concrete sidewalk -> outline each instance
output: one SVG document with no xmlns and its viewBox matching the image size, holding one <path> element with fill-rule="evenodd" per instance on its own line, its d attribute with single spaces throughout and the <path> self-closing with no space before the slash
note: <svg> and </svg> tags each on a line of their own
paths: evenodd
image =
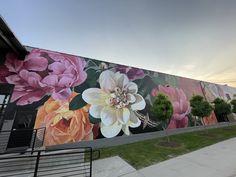
<svg viewBox="0 0 236 177">
<path fill-rule="evenodd" d="M 119 157 L 118 156 L 105 159 L 98 160 L 94 162 L 93 167 L 93 176 L 96 177 L 236 177 L 236 137 L 231 139 L 227 140 L 204 148 L 181 156 L 168 160 L 162 162 L 139 170 L 136 170 L 126 162 Z"/>
</svg>

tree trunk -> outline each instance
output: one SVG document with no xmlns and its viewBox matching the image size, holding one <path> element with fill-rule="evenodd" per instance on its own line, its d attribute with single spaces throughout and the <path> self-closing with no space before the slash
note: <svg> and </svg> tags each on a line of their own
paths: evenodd
<svg viewBox="0 0 236 177">
<path fill-rule="evenodd" d="M 204 129 L 206 134 L 208 135 L 209 131 L 208 133 L 208 129 L 206 125 L 203 120 L 203 117 L 200 117 L 202 124 L 203 122 Z"/>
<path fill-rule="evenodd" d="M 164 132 L 165 132 L 168 144 L 169 142 L 170 144 L 170 139 L 167 131 L 163 125 L 162 127 Z"/>
<path fill-rule="evenodd" d="M 194 116 L 194 127 L 196 127 L 197 121 L 197 116 Z"/>
</svg>

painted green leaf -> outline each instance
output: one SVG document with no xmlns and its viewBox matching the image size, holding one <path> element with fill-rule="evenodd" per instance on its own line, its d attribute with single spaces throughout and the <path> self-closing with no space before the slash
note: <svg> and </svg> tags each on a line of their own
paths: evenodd
<svg viewBox="0 0 236 177">
<path fill-rule="evenodd" d="M 85 106 L 87 103 L 83 100 L 82 95 L 82 94 L 78 94 L 80 95 L 75 96 L 69 104 L 69 109 L 72 110 L 76 110 L 81 108 Z"/>
<path fill-rule="evenodd" d="M 97 83 L 97 79 L 98 75 L 97 77 L 98 73 L 93 69 L 89 69 L 87 72 L 87 80 L 86 81 L 90 87 L 95 87 Z"/>
<path fill-rule="evenodd" d="M 85 90 L 89 88 L 92 88 L 97 86 L 97 80 L 99 73 L 98 73 L 93 69 L 89 69 L 87 72 L 87 78 L 85 82 L 75 87 L 74 86 L 74 91 L 78 93 L 82 93 Z"/>
<path fill-rule="evenodd" d="M 168 83 L 166 81 L 159 77 L 153 77 L 152 80 L 156 85 L 165 85 Z"/>
<path fill-rule="evenodd" d="M 101 119 L 97 118 L 95 118 L 89 114 L 89 119 L 90 123 L 95 124 L 97 124 L 101 122 Z"/>
<path fill-rule="evenodd" d="M 82 92 L 90 87 L 87 82 L 85 82 L 83 83 L 78 86 L 74 87 L 74 91 L 78 93 L 82 93 Z"/>
<path fill-rule="evenodd" d="M 142 95 L 144 98 L 149 94 L 150 94 L 150 93 L 152 89 L 155 85 L 150 77 L 146 77 L 139 83 L 138 88 L 139 86 L 138 91 L 138 93 Z"/>
<path fill-rule="evenodd" d="M 165 81 L 170 85 L 176 87 L 178 87 L 178 78 L 176 76 L 170 75 L 166 75 L 165 77 Z"/>
</svg>

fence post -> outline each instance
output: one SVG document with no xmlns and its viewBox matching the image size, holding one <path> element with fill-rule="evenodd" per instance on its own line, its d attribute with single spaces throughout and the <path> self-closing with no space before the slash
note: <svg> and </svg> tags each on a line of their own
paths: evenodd
<svg viewBox="0 0 236 177">
<path fill-rule="evenodd" d="M 37 157 L 36 160 L 35 168 L 34 173 L 34 177 L 37 177 L 37 175 L 39 163 L 41 151 L 38 151 Z"/>
<path fill-rule="evenodd" d="M 90 148 L 90 177 L 92 177 L 92 164 L 93 156 L 92 158 L 93 155 L 92 148 Z"/>
<path fill-rule="evenodd" d="M 31 154 L 33 154 L 34 150 L 35 143 L 37 134 L 37 129 L 35 129 L 34 138 L 32 147 Z"/>
</svg>

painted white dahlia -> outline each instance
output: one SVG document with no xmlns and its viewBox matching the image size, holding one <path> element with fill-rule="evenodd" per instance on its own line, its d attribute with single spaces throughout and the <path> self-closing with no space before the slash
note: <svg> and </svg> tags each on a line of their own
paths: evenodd
<svg viewBox="0 0 236 177">
<path fill-rule="evenodd" d="M 118 72 L 115 73 L 109 70 L 101 72 L 99 79 L 100 88 L 90 88 L 86 90 L 82 93 L 82 97 L 87 103 L 91 105 L 89 112 L 94 118 L 101 119 L 101 132 L 104 136 L 108 138 L 114 137 L 120 132 L 121 128 L 125 134 L 128 135 L 130 134 L 129 127 L 134 128 L 140 126 L 141 122 L 138 118 L 133 111 L 140 110 L 144 109 L 146 104 L 142 96 L 137 93 L 138 89 L 137 85 L 133 82 L 129 81 L 127 76 Z"/>
</svg>

